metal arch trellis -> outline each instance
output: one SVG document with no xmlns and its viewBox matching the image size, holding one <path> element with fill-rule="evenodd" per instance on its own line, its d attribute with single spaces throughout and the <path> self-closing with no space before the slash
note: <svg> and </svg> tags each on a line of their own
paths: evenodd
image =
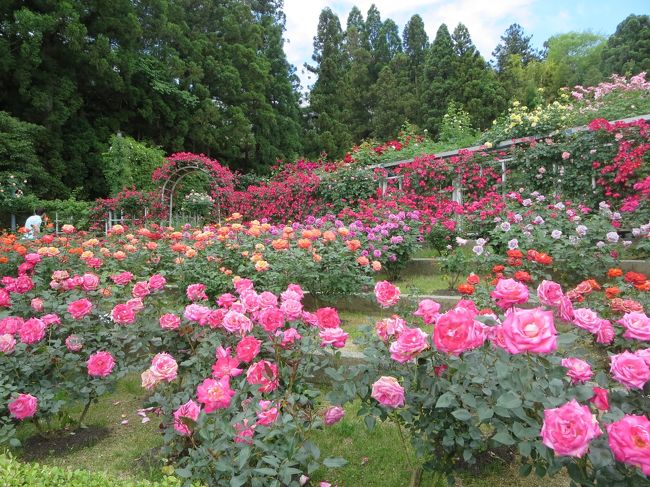
<svg viewBox="0 0 650 487">
<path fill-rule="evenodd" d="M 191 163 L 189 164 L 185 164 L 175 169 L 164 182 L 161 192 L 161 203 L 163 206 L 168 206 L 168 222 L 169 226 L 172 226 L 173 220 L 173 204 L 174 194 L 178 183 L 191 173 L 198 172 L 202 172 L 208 176 L 213 182 L 215 182 L 211 173 L 204 167 Z M 220 207 L 218 202 L 218 214 L 220 215 Z M 219 217 L 219 224 L 220 222 L 220 216 Z"/>
</svg>

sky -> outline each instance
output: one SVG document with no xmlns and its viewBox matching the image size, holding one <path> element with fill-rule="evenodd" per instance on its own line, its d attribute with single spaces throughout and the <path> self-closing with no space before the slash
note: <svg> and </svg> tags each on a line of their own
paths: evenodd
<svg viewBox="0 0 650 487">
<path fill-rule="evenodd" d="M 589 30 L 597 34 L 610 35 L 615 31 L 617 25 L 630 14 L 650 14 L 650 0 L 424 0 L 336 0 L 284 0 L 284 11 L 286 16 L 285 49 L 289 62 L 295 66 L 304 90 L 314 83 L 315 77 L 304 69 L 303 65 L 310 62 L 313 51 L 313 38 L 316 33 L 319 14 L 323 8 L 329 7 L 338 15 L 344 30 L 350 9 L 355 5 L 365 14 L 373 3 L 377 6 L 383 20 L 390 18 L 396 22 L 401 32 L 411 16 L 417 13 L 423 18 L 428 36 L 432 40 L 441 23 L 446 23 L 451 32 L 460 21 L 467 26 L 474 43 L 485 58 L 490 59 L 493 51 L 507 27 L 513 23 L 519 23 L 527 35 L 532 35 L 531 44 L 540 49 L 545 40 L 558 33 Z"/>
</svg>

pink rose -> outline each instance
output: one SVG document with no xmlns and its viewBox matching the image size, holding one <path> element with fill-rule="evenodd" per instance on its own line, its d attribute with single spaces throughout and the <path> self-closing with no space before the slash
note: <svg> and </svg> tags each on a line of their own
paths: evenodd
<svg viewBox="0 0 650 487">
<path fill-rule="evenodd" d="M 82 319 L 92 310 L 93 306 L 92 302 L 87 299 L 83 298 L 72 302 L 68 305 L 67 310 L 71 315 L 73 319 L 78 320 Z"/>
<path fill-rule="evenodd" d="M 287 320 L 295 320 L 299 319 L 302 315 L 303 307 L 301 302 L 297 300 L 292 299 L 288 299 L 281 303 L 280 309 L 285 313 Z"/>
<path fill-rule="evenodd" d="M 540 308 L 526 310 L 513 308 L 506 316 L 502 326 L 503 339 L 505 347 L 510 353 L 516 354 L 529 352 L 536 353 L 549 353 L 557 349 L 557 333 L 554 325 L 553 314 L 551 311 L 545 311 Z"/>
<path fill-rule="evenodd" d="M 558 408 L 544 410 L 544 421 L 541 431 L 542 443 L 553 450 L 557 456 L 563 456 L 582 457 L 587 451 L 591 440 L 602 434 L 596 419 L 587 406 L 581 406 L 574 399 Z"/>
<path fill-rule="evenodd" d="M 649 367 L 650 367 L 650 348 L 646 349 L 637 350 L 634 354 L 642 358 Z"/>
<path fill-rule="evenodd" d="M 562 297 L 564 296 L 561 287 L 558 283 L 551 281 L 543 280 L 540 284 L 537 289 L 537 295 L 539 300 L 541 304 L 548 306 L 556 307 L 560 305 Z"/>
<path fill-rule="evenodd" d="M 31 301 L 30 305 L 33 310 L 38 313 L 39 313 L 43 312 L 44 308 L 44 303 L 42 299 L 40 298 L 33 298 Z"/>
<path fill-rule="evenodd" d="M 208 307 L 200 305 L 195 304 L 191 304 L 186 306 L 184 312 L 184 317 L 189 321 L 197 322 L 201 325 L 205 325 L 207 318 L 211 311 Z"/>
<path fill-rule="evenodd" d="M 336 308 L 326 307 L 325 308 L 321 308 L 316 311 L 316 315 L 318 322 L 319 328 L 335 328 L 340 327 L 341 321 Z"/>
<path fill-rule="evenodd" d="M 41 317 L 42 320 L 48 327 L 53 325 L 57 325 L 61 324 L 61 320 L 59 316 L 57 314 L 51 313 L 45 315 Z"/>
<path fill-rule="evenodd" d="M 275 364 L 265 360 L 261 360 L 252 364 L 246 372 L 248 383 L 254 385 L 260 385 L 259 391 L 264 393 L 271 392 L 276 389 L 279 385 L 278 366 Z"/>
<path fill-rule="evenodd" d="M 143 298 L 149 295 L 151 291 L 150 290 L 148 281 L 138 281 L 134 286 L 132 290 L 132 297 L 137 298 Z"/>
<path fill-rule="evenodd" d="M 630 389 L 637 388 L 642 390 L 645 384 L 650 380 L 650 368 L 643 358 L 626 350 L 624 353 L 610 356 L 610 372 L 614 379 Z"/>
<path fill-rule="evenodd" d="M 223 347 L 219 347 L 216 352 L 217 359 L 212 368 L 212 375 L 216 378 L 220 378 L 227 375 L 233 377 L 241 375 L 243 370 L 238 368 L 240 361 L 236 358 L 231 356 L 230 348 L 224 349 Z"/>
<path fill-rule="evenodd" d="M 281 330 L 276 331 L 275 336 L 282 336 L 280 345 L 286 349 L 292 346 L 296 340 L 300 340 L 302 337 L 299 333 L 295 328 L 290 328 L 280 331 Z"/>
<path fill-rule="evenodd" d="M 135 313 L 133 309 L 127 304 L 117 304 L 112 310 L 110 315 L 113 322 L 120 325 L 125 325 L 132 324 L 135 320 Z"/>
<path fill-rule="evenodd" d="M 298 293 L 294 291 L 288 289 L 281 293 L 280 297 L 282 302 L 289 300 L 300 301 L 302 300 L 302 296 Z"/>
<path fill-rule="evenodd" d="M 287 290 L 284 292 L 291 292 L 297 295 L 298 296 L 298 300 L 302 300 L 304 297 L 304 292 L 299 284 L 292 283 L 287 286 Z"/>
<path fill-rule="evenodd" d="M 69 351 L 73 352 L 77 352 L 81 350 L 83 346 L 83 339 L 76 335 L 69 335 L 65 341 L 66 347 Z"/>
<path fill-rule="evenodd" d="M 237 298 L 233 295 L 229 293 L 225 293 L 218 297 L 217 303 L 219 306 L 227 309 L 228 308 L 234 303 L 237 301 Z"/>
<path fill-rule="evenodd" d="M 592 402 L 596 408 L 602 411 L 609 411 L 608 391 L 599 387 L 593 387 L 594 396 L 590 400 L 591 404 Z"/>
<path fill-rule="evenodd" d="M 480 347 L 484 343 L 486 336 L 483 325 L 479 322 L 474 320 L 474 314 L 465 308 L 457 308 L 449 311 L 439 316 L 434 326 L 433 341 L 436 348 L 444 353 L 456 355 L 472 349 Z"/>
<path fill-rule="evenodd" d="M 276 405 L 271 401 L 261 400 L 257 403 L 261 409 L 257 414 L 257 424 L 265 426 L 270 426 L 276 421 L 279 416 L 279 411 Z"/>
<path fill-rule="evenodd" d="M 573 305 L 571 301 L 568 297 L 565 296 L 561 298 L 558 310 L 561 319 L 566 322 L 572 322 L 574 318 L 574 310 Z"/>
<path fill-rule="evenodd" d="M 15 292 L 19 294 L 23 294 L 28 292 L 33 289 L 34 285 L 30 277 L 26 276 L 19 276 L 15 281 Z"/>
<path fill-rule="evenodd" d="M 234 440 L 235 443 L 243 443 L 248 445 L 252 445 L 253 443 L 252 439 L 254 435 L 255 425 L 249 425 L 249 419 L 244 419 L 241 423 L 237 423 L 233 425 L 236 433 Z"/>
<path fill-rule="evenodd" d="M 381 281 L 376 284 L 374 290 L 375 296 L 379 304 L 383 307 L 389 307 L 396 304 L 399 300 L 400 296 L 400 292 L 399 288 L 387 281 Z"/>
<path fill-rule="evenodd" d="M 252 281 L 249 279 L 243 278 L 239 278 L 233 282 L 236 292 L 240 294 L 244 291 L 249 289 L 253 289 L 254 285 Z"/>
<path fill-rule="evenodd" d="M 22 326 L 24 322 L 23 318 L 19 317 L 14 317 L 10 316 L 0 320 L 0 333 L 5 334 L 13 334 L 17 333 Z"/>
<path fill-rule="evenodd" d="M 160 290 L 164 288 L 166 284 L 166 278 L 160 274 L 154 274 L 149 278 L 148 283 L 149 288 L 153 291 L 155 291 Z"/>
<path fill-rule="evenodd" d="M 92 291 L 96 290 L 99 286 L 100 282 L 100 277 L 92 273 L 86 273 L 81 276 L 81 282 L 80 287 L 85 291 Z"/>
<path fill-rule="evenodd" d="M 187 287 L 186 292 L 187 298 L 191 301 L 196 301 L 207 300 L 208 297 L 205 292 L 206 288 L 206 285 L 201 283 L 197 283 L 195 284 L 191 284 Z"/>
<path fill-rule="evenodd" d="M 226 313 L 226 311 L 222 309 L 218 309 L 214 310 L 211 310 L 206 319 L 206 323 L 211 329 L 215 329 L 221 326 L 223 322 L 224 317 Z"/>
<path fill-rule="evenodd" d="M 608 442 L 616 460 L 640 468 L 645 475 L 650 476 L 650 421 L 647 417 L 639 415 L 626 415 L 620 420 L 605 426 L 609 437 Z"/>
<path fill-rule="evenodd" d="M 133 278 L 134 277 L 132 273 L 128 272 L 123 272 L 121 273 L 116 275 L 110 276 L 110 279 L 117 285 L 125 285 L 130 283 Z"/>
<path fill-rule="evenodd" d="M 141 374 L 141 386 L 147 390 L 151 390 L 155 388 L 159 381 L 155 374 L 153 373 L 151 369 L 148 369 Z"/>
<path fill-rule="evenodd" d="M 278 299 L 276 295 L 268 291 L 265 291 L 259 294 L 259 299 L 260 307 L 262 308 L 277 307 L 278 303 Z"/>
<path fill-rule="evenodd" d="M 174 358 L 166 352 L 156 354 L 153 358 L 150 369 L 155 378 L 160 381 L 164 380 L 168 382 L 172 381 L 177 377 L 178 365 Z"/>
<path fill-rule="evenodd" d="M 135 313 L 136 313 L 143 310 L 144 308 L 144 303 L 142 299 L 140 298 L 133 298 L 128 300 L 125 304 Z"/>
<path fill-rule="evenodd" d="M 375 324 L 375 330 L 377 335 L 383 342 L 387 342 L 391 337 L 398 336 L 403 331 L 407 328 L 406 321 L 394 314 L 391 318 L 386 318 L 380 321 Z"/>
<path fill-rule="evenodd" d="M 583 383 L 588 381 L 593 375 L 590 365 L 586 361 L 576 358 L 566 358 L 561 360 L 561 365 L 568 369 L 567 376 L 572 379 L 572 383 Z"/>
<path fill-rule="evenodd" d="M 425 299 L 421 301 L 420 300 L 417 311 L 412 314 L 421 317 L 425 324 L 433 324 L 439 316 L 440 304 L 430 299 Z"/>
<path fill-rule="evenodd" d="M 111 373 L 115 365 L 114 357 L 109 352 L 103 351 L 94 353 L 90 356 L 87 362 L 87 370 L 89 375 L 93 377 L 106 377 Z"/>
<path fill-rule="evenodd" d="M 165 329 L 174 330 L 179 328 L 180 324 L 180 318 L 176 315 L 172 313 L 167 313 L 162 315 L 159 319 L 160 328 Z"/>
<path fill-rule="evenodd" d="M 253 325 L 250 319 L 246 316 L 238 312 L 231 310 L 225 314 L 222 324 L 224 328 L 231 333 L 237 333 L 244 334 L 248 333 L 253 329 Z"/>
<path fill-rule="evenodd" d="M 196 422 L 200 413 L 201 409 L 199 404 L 190 399 L 188 402 L 182 405 L 173 413 L 174 419 L 174 429 L 180 434 L 184 436 L 190 436 L 192 432 L 187 424 L 189 419 L 192 422 Z"/>
<path fill-rule="evenodd" d="M 0 289 L 0 307 L 11 307 L 12 304 L 11 299 L 10 292 L 5 289 Z"/>
<path fill-rule="evenodd" d="M 371 396 L 381 404 L 388 407 L 395 408 L 403 406 L 405 401 L 404 390 L 396 378 L 388 376 L 381 376 L 372 386 L 372 391 Z"/>
<path fill-rule="evenodd" d="M 390 349 L 392 359 L 400 363 L 405 363 L 415 358 L 420 353 L 430 347 L 427 338 L 427 334 L 418 328 L 408 328 L 401 332 L 396 341 L 391 344 Z"/>
<path fill-rule="evenodd" d="M 596 333 L 596 339 L 597 343 L 604 344 L 611 344 L 613 341 L 615 336 L 615 332 L 613 327 L 610 321 L 603 319 Z"/>
<path fill-rule="evenodd" d="M 266 307 L 261 310 L 258 316 L 258 321 L 263 328 L 267 333 L 273 333 L 278 329 L 284 327 L 284 314 L 279 308 L 275 307 Z"/>
<path fill-rule="evenodd" d="M 35 318 L 31 318 L 24 322 L 18 332 L 22 343 L 29 344 L 33 344 L 38 342 L 44 338 L 47 326 L 41 319 Z"/>
<path fill-rule="evenodd" d="M 245 290 L 240 296 L 240 301 L 244 306 L 247 312 L 250 313 L 260 310 L 260 302 L 258 294 L 253 290 Z"/>
<path fill-rule="evenodd" d="M 514 305 L 527 302 L 529 295 L 527 286 L 513 279 L 500 279 L 497 284 L 491 295 L 496 301 L 498 306 L 504 309 L 508 308 Z"/>
<path fill-rule="evenodd" d="M 230 376 L 224 376 L 217 380 L 209 378 L 205 379 L 197 388 L 197 397 L 199 402 L 205 405 L 205 413 L 210 413 L 218 409 L 224 409 L 229 407 L 233 396 L 235 395 L 235 391 L 230 388 Z"/>
<path fill-rule="evenodd" d="M 252 336 L 246 336 L 241 339 L 236 348 L 236 355 L 238 360 L 246 363 L 250 363 L 259 353 L 261 348 L 261 341 Z"/>
<path fill-rule="evenodd" d="M 38 400 L 36 397 L 29 394 L 21 394 L 17 395 L 19 396 L 8 404 L 8 408 L 12 416 L 19 420 L 23 420 L 34 416 L 38 407 Z"/>
<path fill-rule="evenodd" d="M 617 323 L 621 324 L 626 330 L 624 337 L 630 339 L 636 339 L 644 341 L 650 341 L 650 318 L 641 312 L 629 312 L 624 315 Z"/>
<path fill-rule="evenodd" d="M 600 328 L 602 319 L 598 315 L 597 313 L 592 310 L 588 308 L 580 308 L 578 309 L 574 309 L 574 314 L 573 323 L 577 326 L 586 330 L 592 333 L 597 333 L 599 328 Z"/>
<path fill-rule="evenodd" d="M 324 328 L 319 332 L 319 336 L 321 340 L 320 346 L 324 347 L 331 344 L 334 348 L 342 348 L 345 346 L 348 336 L 348 335 L 344 330 L 339 327 L 335 328 Z"/>
<path fill-rule="evenodd" d="M 345 415 L 345 411 L 342 407 L 338 406 L 331 406 L 325 411 L 324 416 L 325 425 L 330 426 L 339 422 Z"/>
<path fill-rule="evenodd" d="M 16 341 L 13 335 L 7 334 L 0 334 L 0 352 L 5 354 L 9 354 L 13 352 L 16 344 Z"/>
<path fill-rule="evenodd" d="M 469 312 L 473 318 L 479 314 L 479 312 L 475 304 L 472 300 L 460 299 L 454 308 L 455 309 L 463 309 Z"/>
<path fill-rule="evenodd" d="M 28 253 L 30 254 L 26 254 L 24 258 L 25 262 L 27 262 L 33 265 L 37 264 L 37 263 L 41 262 L 42 258 L 41 257 L 38 253 Z"/>
</svg>

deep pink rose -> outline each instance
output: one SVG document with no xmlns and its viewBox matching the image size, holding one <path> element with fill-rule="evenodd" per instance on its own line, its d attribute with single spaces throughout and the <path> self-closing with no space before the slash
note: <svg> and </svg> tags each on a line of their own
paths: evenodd
<svg viewBox="0 0 650 487">
<path fill-rule="evenodd" d="M 36 397 L 29 394 L 19 394 L 17 398 L 12 401 L 8 404 L 8 408 L 12 416 L 19 420 L 23 420 L 34 416 L 38 407 L 38 400 Z"/>
<path fill-rule="evenodd" d="M 132 297 L 137 298 L 143 298 L 149 295 L 151 291 L 149 287 L 149 283 L 146 281 L 138 281 L 134 286 L 132 290 Z"/>
<path fill-rule="evenodd" d="M 5 289 L 0 289 L 0 307 L 11 307 L 12 304 L 11 299 L 10 292 Z"/>
<path fill-rule="evenodd" d="M 626 330 L 624 337 L 631 339 L 636 339 L 644 341 L 650 341 L 650 318 L 641 312 L 629 312 L 624 315 L 617 323 L 621 324 Z"/>
<path fill-rule="evenodd" d="M 121 273 L 116 275 L 110 276 L 110 279 L 117 285 L 125 285 L 130 283 L 134 277 L 132 273 L 128 272 L 123 272 Z"/>
<path fill-rule="evenodd" d="M 82 319 L 92 310 L 93 306 L 92 302 L 87 299 L 83 298 L 72 302 L 68 305 L 67 310 L 71 315 L 73 319 L 78 320 Z"/>
<path fill-rule="evenodd" d="M 275 307 L 267 307 L 262 309 L 259 313 L 258 318 L 258 322 L 267 333 L 273 333 L 278 329 L 284 327 L 284 313 L 279 308 Z"/>
<path fill-rule="evenodd" d="M 537 289 L 537 295 L 539 299 L 541 304 L 548 306 L 556 307 L 560 305 L 563 294 L 561 287 L 558 283 L 551 281 L 543 280 L 540 284 Z"/>
<path fill-rule="evenodd" d="M 326 307 L 325 308 L 321 308 L 316 311 L 316 316 L 318 320 L 318 324 L 319 328 L 335 328 L 340 327 L 341 321 L 336 308 Z"/>
<path fill-rule="evenodd" d="M 324 416 L 325 425 L 330 426 L 339 422 L 345 415 L 345 411 L 342 407 L 338 406 L 331 406 L 325 411 Z"/>
<path fill-rule="evenodd" d="M 441 306 L 440 304 L 430 299 L 425 299 L 419 302 L 418 309 L 413 314 L 417 316 L 421 317 L 425 324 L 429 325 L 434 323 L 438 317 Z"/>
<path fill-rule="evenodd" d="M 219 328 L 223 324 L 223 320 L 227 310 L 221 309 L 217 309 L 215 310 L 211 310 L 206 319 L 206 324 L 212 329 Z"/>
<path fill-rule="evenodd" d="M 171 382 L 177 377 L 178 368 L 178 364 L 172 356 L 165 352 L 157 354 L 153 357 L 150 369 L 155 378 L 159 381 L 166 380 L 164 381 Z"/>
<path fill-rule="evenodd" d="M 195 284 L 191 284 L 187 287 L 186 292 L 187 298 L 191 301 L 196 301 L 207 300 L 208 297 L 205 292 L 206 288 L 206 285 L 201 283 L 197 283 Z"/>
<path fill-rule="evenodd" d="M 19 294 L 23 294 L 28 292 L 33 289 L 34 285 L 30 277 L 26 276 L 19 276 L 15 281 L 15 292 Z"/>
<path fill-rule="evenodd" d="M 173 413 L 174 419 L 174 429 L 181 435 L 186 436 L 190 436 L 192 432 L 188 425 L 188 419 L 196 423 L 201 410 L 200 405 L 191 399 L 188 402 L 182 405 Z"/>
<path fill-rule="evenodd" d="M 87 362 L 87 368 L 89 376 L 98 377 L 106 377 L 111 373 L 115 365 L 114 357 L 109 352 L 103 351 L 94 353 L 90 356 Z"/>
<path fill-rule="evenodd" d="M 264 393 L 271 392 L 276 389 L 279 385 L 278 366 L 275 364 L 265 360 L 261 360 L 252 364 L 246 372 L 248 383 L 254 385 L 260 385 L 259 391 Z"/>
<path fill-rule="evenodd" d="M 180 324 L 180 318 L 176 315 L 172 313 L 167 313 L 162 315 L 159 319 L 160 328 L 165 329 L 174 330 L 179 328 Z"/>
<path fill-rule="evenodd" d="M 400 333 L 396 341 L 393 342 L 390 346 L 391 358 L 400 363 L 404 363 L 413 359 L 420 353 L 429 347 L 429 344 L 427 340 L 427 334 L 418 328 L 407 328 Z"/>
<path fill-rule="evenodd" d="M 395 305 L 399 300 L 400 296 L 400 292 L 399 288 L 387 281 L 381 281 L 376 284 L 374 290 L 375 296 L 379 304 L 383 307 L 389 307 Z"/>
<path fill-rule="evenodd" d="M 237 345 L 236 350 L 236 355 L 238 360 L 246 363 L 250 363 L 259 353 L 261 348 L 261 341 L 252 336 L 246 336 L 241 339 Z"/>
<path fill-rule="evenodd" d="M 545 311 L 540 308 L 530 309 L 523 309 L 513 308 L 506 316 L 501 328 L 505 347 L 510 353 L 516 354 L 529 352 L 538 353 L 549 353 L 557 349 L 557 333 L 554 325 L 553 314 L 551 311 Z"/>
<path fill-rule="evenodd" d="M 563 456 L 582 457 L 587 451 L 591 440 L 602 434 L 598 422 L 587 406 L 581 406 L 575 399 L 557 408 L 544 410 L 544 419 L 541 434 L 543 444 L 554 450 L 556 456 Z"/>
<path fill-rule="evenodd" d="M 325 328 L 320 330 L 319 335 L 321 342 L 320 346 L 324 347 L 331 344 L 334 348 L 342 348 L 345 346 L 348 336 L 348 335 L 344 330 L 339 327 L 335 328 Z"/>
<path fill-rule="evenodd" d="M 610 371 L 614 379 L 621 383 L 629 389 L 643 389 L 645 383 L 650 380 L 650 368 L 643 358 L 626 350 L 625 352 L 610 357 L 611 366 Z"/>
<path fill-rule="evenodd" d="M 592 333 L 596 334 L 600 328 L 602 319 L 598 315 L 597 313 L 592 310 L 588 308 L 581 308 L 577 309 L 574 309 L 574 314 L 573 323 L 577 326 L 586 330 Z"/>
<path fill-rule="evenodd" d="M 513 279 L 500 279 L 497 284 L 491 295 L 496 301 L 498 306 L 505 310 L 513 305 L 527 302 L 529 295 L 527 286 Z"/>
<path fill-rule="evenodd" d="M 222 307 L 227 309 L 228 308 L 234 303 L 237 301 L 237 298 L 233 295 L 229 293 L 225 293 L 218 297 L 217 304 Z"/>
<path fill-rule="evenodd" d="M 254 444 L 252 439 L 254 435 L 255 425 L 249 425 L 249 420 L 246 418 L 241 422 L 233 425 L 236 433 L 234 440 L 235 443 L 241 443 L 249 445 Z"/>
<path fill-rule="evenodd" d="M 278 407 L 271 401 L 261 400 L 257 403 L 261 410 L 257 412 L 257 424 L 269 427 L 276 421 L 279 416 L 279 412 Z"/>
<path fill-rule="evenodd" d="M 27 344 L 33 344 L 38 342 L 44 338 L 47 326 L 41 319 L 35 318 L 30 318 L 24 322 L 19 331 L 19 334 L 21 342 Z"/>
<path fill-rule="evenodd" d="M 0 334 L 0 352 L 5 354 L 9 354 L 13 352 L 16 344 L 16 341 L 13 335 L 7 334 Z"/>
<path fill-rule="evenodd" d="M 121 325 L 126 325 L 134 323 L 135 319 L 135 313 L 133 309 L 127 304 L 120 303 L 116 305 L 111 312 L 111 318 L 114 323 Z"/>
<path fill-rule="evenodd" d="M 383 376 L 372 385 L 372 390 L 371 397 L 378 401 L 382 405 L 393 408 L 396 408 L 404 405 L 405 397 L 403 388 L 395 377 Z"/>
<path fill-rule="evenodd" d="M 609 437 L 608 442 L 616 460 L 640 468 L 645 475 L 650 476 L 650 421 L 647 417 L 639 415 L 627 415 L 620 420 L 605 426 Z"/>
<path fill-rule="evenodd" d="M 561 360 L 561 365 L 567 368 L 567 376 L 572 379 L 572 383 L 585 383 L 594 375 L 589 364 L 585 361 L 578 358 L 565 358 Z"/>
<path fill-rule="evenodd" d="M 24 322 L 23 318 L 10 316 L 0 320 L 0 333 L 5 334 L 16 334 L 22 326 Z"/>
<path fill-rule="evenodd" d="M 608 390 L 598 387 L 593 387 L 594 396 L 590 400 L 591 404 L 592 402 L 596 408 L 602 411 L 609 411 Z"/>
<path fill-rule="evenodd" d="M 212 373 L 213 377 L 220 378 L 226 375 L 233 377 L 240 376 L 244 370 L 238 368 L 240 361 L 236 358 L 231 356 L 231 348 L 224 349 L 223 347 L 217 347 L 216 354 L 217 359 L 212 368 Z"/>
<path fill-rule="evenodd" d="M 436 348 L 441 351 L 448 354 L 458 355 L 464 352 L 480 347 L 484 342 L 486 338 L 484 327 L 481 323 L 475 320 L 473 312 L 464 308 L 455 308 L 439 316 L 434 326 L 433 340 Z"/>
<path fill-rule="evenodd" d="M 199 402 L 205 405 L 205 413 L 210 413 L 218 409 L 224 409 L 229 407 L 233 396 L 235 395 L 235 391 L 230 388 L 230 376 L 224 376 L 217 380 L 209 378 L 205 379 L 197 388 L 197 397 Z"/>
<path fill-rule="evenodd" d="M 161 290 L 165 287 L 166 283 L 167 282 L 165 277 L 160 274 L 154 274 L 149 278 L 148 282 L 149 288 L 153 291 Z"/>
</svg>

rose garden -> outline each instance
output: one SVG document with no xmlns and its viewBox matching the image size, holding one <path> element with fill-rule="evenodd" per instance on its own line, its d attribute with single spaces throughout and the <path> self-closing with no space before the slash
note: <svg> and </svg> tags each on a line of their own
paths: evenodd
<svg viewBox="0 0 650 487">
<path fill-rule="evenodd" d="M 650 279 L 650 126 L 645 117 L 612 116 L 611 107 L 622 99 L 648 103 L 649 83 L 639 76 L 580 90 L 534 114 L 516 108 L 485 135 L 482 145 L 443 156 L 426 152 L 426 136 L 404 130 L 398 141 L 352 147 L 344 159 L 279 163 L 270 177 L 249 183 L 211 157 L 189 153 L 170 154 L 152 174 L 154 191 L 133 188 L 92 204 L 81 218 L 46 229 L 33 241 L 16 233 L 3 233 L 0 244 L 0 471 L 10 485 L 37 485 L 47 476 L 56 485 L 217 485 L 234 486 L 311 485 L 556 485 L 637 487 L 650 484 Z M 191 171 L 204 174 L 208 184 L 188 190 L 184 199 L 163 188 Z M 182 225 L 170 219 L 174 197 L 196 220 Z"/>
</svg>

